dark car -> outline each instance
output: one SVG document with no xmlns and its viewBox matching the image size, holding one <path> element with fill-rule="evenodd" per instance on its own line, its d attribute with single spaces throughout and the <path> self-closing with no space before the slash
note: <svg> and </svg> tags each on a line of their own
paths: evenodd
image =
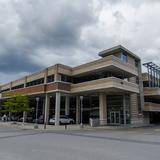
<svg viewBox="0 0 160 160">
<path fill-rule="evenodd" d="M 43 124 L 44 122 L 44 116 L 42 114 L 37 120 L 38 125 L 39 124 Z M 36 119 L 34 119 L 33 122 L 34 124 L 36 121 Z"/>
<path fill-rule="evenodd" d="M 33 117 L 27 117 L 26 122 L 31 123 L 33 123 Z"/>
<path fill-rule="evenodd" d="M 44 118 L 40 117 L 39 118 L 37 121 L 38 124 L 43 124 L 44 122 Z"/>
<path fill-rule="evenodd" d="M 11 121 L 17 121 L 21 118 L 19 116 L 11 116 Z"/>
<path fill-rule="evenodd" d="M 32 123 L 33 121 L 33 117 L 27 117 L 25 121 L 25 122 Z M 22 117 L 18 119 L 19 122 L 23 122 L 23 117 Z"/>
</svg>

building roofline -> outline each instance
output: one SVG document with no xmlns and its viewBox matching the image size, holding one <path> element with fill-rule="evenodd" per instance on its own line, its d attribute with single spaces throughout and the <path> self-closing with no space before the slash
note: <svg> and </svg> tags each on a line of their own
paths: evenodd
<svg viewBox="0 0 160 160">
<path fill-rule="evenodd" d="M 45 71 L 47 69 L 53 68 L 57 66 L 61 66 L 65 67 L 69 69 L 72 69 L 72 67 L 59 63 L 57 63 L 55 64 L 50 66 L 42 69 L 38 71 L 36 71 L 32 73 L 28 73 L 28 74 L 17 79 L 15 79 L 11 81 L 0 85 L 0 88 L 6 85 L 8 85 L 12 82 L 16 82 L 16 81 L 24 79 L 26 77 L 34 76 L 35 75 Z"/>
<path fill-rule="evenodd" d="M 135 54 L 134 53 L 130 51 L 126 48 L 121 45 L 117 45 L 119 46 L 115 46 L 111 48 L 104 50 L 100 52 L 99 53 L 98 55 L 102 57 L 103 57 L 113 54 L 111 53 L 115 53 L 117 51 L 123 51 L 127 53 L 131 56 L 137 59 L 138 60 L 140 60 L 140 57 Z"/>
<path fill-rule="evenodd" d="M 11 81 L 7 83 L 1 84 L 1 88 L 2 87 L 11 83 L 12 82 L 14 82 L 25 78 L 26 77 L 27 77 L 37 74 L 46 70 L 47 69 L 49 69 L 53 67 L 53 68 L 57 66 L 62 66 L 67 68 L 70 69 L 74 70 L 74 69 L 78 68 L 87 64 L 93 63 L 95 61 L 93 61 L 83 64 L 73 67 L 70 67 L 70 66 L 59 63 L 53 65 L 40 70 L 41 71 L 35 71 L 37 72 L 30 73 L 25 76 L 23 76 L 17 79 Z M 120 45 L 116 46 L 102 51 L 100 53 L 99 51 L 99 56 L 103 57 L 102 58 L 112 54 L 113 53 L 115 53 L 117 51 L 123 51 L 127 53 L 138 60 L 140 60 L 140 58 L 130 51 L 124 47 Z M 99 60 L 94 60 L 96 61 L 100 60 L 98 59 Z"/>
</svg>

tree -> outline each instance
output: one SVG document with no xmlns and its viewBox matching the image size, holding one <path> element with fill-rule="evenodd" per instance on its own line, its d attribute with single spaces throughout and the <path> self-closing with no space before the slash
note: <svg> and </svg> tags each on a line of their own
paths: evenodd
<svg viewBox="0 0 160 160">
<path fill-rule="evenodd" d="M 2 112 L 5 113 L 3 112 L 7 113 L 5 112 L 14 113 L 23 113 L 23 122 L 24 124 L 25 114 L 26 113 L 31 111 L 31 108 L 29 106 L 29 100 L 27 96 L 19 94 L 16 95 L 6 100 L 8 101 L 5 101 L 3 107 L 4 105 L 4 109 L 0 111 Z"/>
</svg>

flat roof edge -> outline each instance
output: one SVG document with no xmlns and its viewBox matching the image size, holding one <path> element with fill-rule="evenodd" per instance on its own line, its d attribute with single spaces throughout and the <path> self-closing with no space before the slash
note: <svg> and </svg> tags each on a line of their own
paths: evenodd
<svg viewBox="0 0 160 160">
<path fill-rule="evenodd" d="M 106 49 L 100 52 L 99 53 L 98 55 L 102 57 L 104 57 L 113 53 L 118 50 L 121 50 L 126 52 L 130 55 L 138 60 L 141 60 L 140 57 L 135 54 L 126 48 L 121 45 L 118 45 L 111 48 L 107 49 Z"/>
</svg>

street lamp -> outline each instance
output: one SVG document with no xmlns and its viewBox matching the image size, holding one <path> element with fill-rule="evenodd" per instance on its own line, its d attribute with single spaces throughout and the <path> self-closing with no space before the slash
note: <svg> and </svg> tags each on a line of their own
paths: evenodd
<svg viewBox="0 0 160 160">
<path fill-rule="evenodd" d="M 80 123 L 82 129 L 83 127 L 83 96 L 80 96 L 80 100 L 81 104 L 80 102 L 81 106 L 81 125 Z"/>
<path fill-rule="evenodd" d="M 41 98 L 37 97 L 36 100 L 37 104 L 36 105 L 36 116 L 34 128 L 37 129 L 38 129 L 38 123 L 37 125 L 38 119 L 38 111 L 39 99 Z"/>
</svg>

